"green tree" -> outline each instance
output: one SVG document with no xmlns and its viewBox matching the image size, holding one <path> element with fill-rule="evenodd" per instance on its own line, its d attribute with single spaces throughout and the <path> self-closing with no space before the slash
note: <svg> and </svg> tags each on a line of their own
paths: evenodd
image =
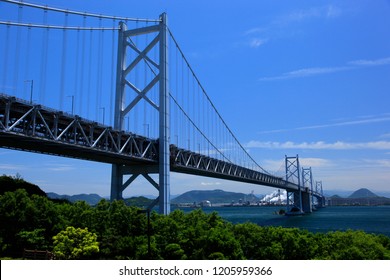
<svg viewBox="0 0 390 280">
<path fill-rule="evenodd" d="M 47 250 L 48 246 L 44 234 L 45 236 L 45 229 L 35 229 L 31 231 L 20 231 L 17 235 L 17 236 L 22 247 L 26 249 L 43 250 Z"/>
<path fill-rule="evenodd" d="M 368 234 L 362 231 L 358 231 L 348 230 L 349 231 L 342 232 L 338 231 L 329 233 L 322 236 L 323 240 L 320 246 L 321 247 L 318 256 L 319 259 L 346 260 L 355 260 L 366 259 L 377 260 L 389 258 L 389 250 L 384 245 L 385 240 L 389 239 L 378 236 L 372 234 Z"/>
<path fill-rule="evenodd" d="M 53 237 L 54 242 L 53 243 L 54 247 L 53 251 L 56 256 L 61 259 L 87 259 L 92 257 L 99 252 L 99 244 L 97 241 L 97 234 L 89 232 L 87 228 L 83 229 L 79 228 L 75 228 L 72 226 L 70 226 Z"/>
</svg>

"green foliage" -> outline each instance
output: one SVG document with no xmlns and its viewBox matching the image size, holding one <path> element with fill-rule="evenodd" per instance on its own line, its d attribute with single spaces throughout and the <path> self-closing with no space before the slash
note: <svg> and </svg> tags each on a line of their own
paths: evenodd
<svg viewBox="0 0 390 280">
<path fill-rule="evenodd" d="M 349 230 L 345 232 L 332 232 L 322 236 L 322 243 L 323 259 L 344 260 L 348 259 L 352 260 L 375 259 L 388 259 L 389 250 L 386 248 L 389 238 L 382 239 L 382 238 L 375 235 L 365 233 L 362 231 L 355 231 Z"/>
<path fill-rule="evenodd" d="M 15 177 L 7 176 L 6 175 L 0 176 L 0 195 L 1 195 L 7 192 L 12 192 L 17 190 L 18 189 L 22 189 L 26 190 L 29 195 L 31 195 L 35 194 L 41 196 L 46 197 L 46 193 L 39 188 L 38 186 L 31 183 L 27 182 L 23 179 L 19 173 L 17 173 Z"/>
<path fill-rule="evenodd" d="M 35 229 L 31 231 L 20 231 L 17 235 L 23 248 L 26 248 L 38 250 L 46 250 L 48 246 L 47 246 L 44 234 L 45 234 L 45 229 Z"/>
<path fill-rule="evenodd" d="M 24 249 L 32 249 L 53 251 L 61 258 L 84 259 L 88 258 L 111 259 L 281 259 L 390 259 L 390 238 L 386 236 L 368 234 L 361 231 L 332 232 L 328 233 L 314 233 L 294 228 L 270 227 L 262 227 L 252 223 L 232 224 L 224 220 L 216 213 L 207 214 L 198 209 L 186 214 L 182 211 L 176 210 L 165 216 L 152 212 L 150 218 L 150 227 L 148 231 L 148 222 L 146 213 L 140 212 L 138 208 L 126 206 L 123 201 L 110 202 L 103 199 L 93 207 L 84 202 L 67 203 L 52 201 L 42 196 L 30 195 L 23 188 L 12 192 L 7 192 L 0 196 L 0 257 L 21 258 Z M 148 244 L 150 239 L 150 251 Z"/>
<path fill-rule="evenodd" d="M 94 233 L 90 233 L 87 228 L 83 229 L 70 226 L 53 237 L 54 243 L 53 241 L 54 246 L 53 251 L 56 257 L 60 259 L 87 259 L 91 257 L 95 254 L 99 252 L 99 245 L 97 241 L 97 235 Z"/>
</svg>

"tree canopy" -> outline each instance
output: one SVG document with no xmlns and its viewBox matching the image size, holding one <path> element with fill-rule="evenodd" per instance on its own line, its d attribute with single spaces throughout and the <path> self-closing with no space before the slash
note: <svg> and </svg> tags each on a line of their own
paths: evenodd
<svg viewBox="0 0 390 280">
<path fill-rule="evenodd" d="M 232 259 L 332 259 L 390 259 L 390 238 L 382 235 L 369 234 L 361 231 L 340 231 L 325 233 L 314 233 L 294 228 L 264 227 L 251 223 L 233 224 L 224 220 L 216 213 L 207 214 L 198 209 L 188 213 L 176 210 L 166 216 L 151 212 L 149 230 L 147 216 L 138 208 L 126 206 L 123 201 L 110 202 L 102 199 L 95 207 L 81 201 L 73 203 L 56 202 L 39 195 L 30 195 L 23 188 L 12 192 L 5 192 L 0 198 L 0 257 L 8 257 L 21 258 L 24 249 L 48 250 L 54 252 L 57 258 L 68 259 Z"/>
</svg>

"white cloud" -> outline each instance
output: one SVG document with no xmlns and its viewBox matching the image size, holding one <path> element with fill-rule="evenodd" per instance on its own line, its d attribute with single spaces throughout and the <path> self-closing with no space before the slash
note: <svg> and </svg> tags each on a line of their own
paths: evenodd
<svg viewBox="0 0 390 280">
<path fill-rule="evenodd" d="M 221 185 L 221 183 L 219 182 L 201 182 L 201 185 L 204 186 L 212 186 Z"/>
<path fill-rule="evenodd" d="M 339 141 L 332 143 L 327 143 L 323 141 L 295 143 L 291 141 L 284 142 L 284 143 L 279 142 L 275 142 L 267 141 L 269 142 L 255 141 L 249 141 L 245 146 L 249 148 L 279 149 L 301 149 L 324 150 L 350 150 L 363 149 L 386 150 L 390 150 L 390 141 L 363 142 L 347 142 Z"/>
<path fill-rule="evenodd" d="M 375 60 L 358 60 L 347 62 L 347 66 L 323 67 L 316 67 L 306 68 L 290 71 L 277 76 L 267 77 L 263 77 L 258 80 L 260 81 L 267 81 L 284 80 L 288 79 L 308 77 L 334 73 L 344 71 L 348 71 L 364 67 L 371 67 L 385 65 L 390 65 L 390 57 L 385 57 L 387 58 L 383 58 Z"/>
<path fill-rule="evenodd" d="M 249 47 L 256 48 L 257 48 L 264 44 L 268 41 L 268 39 L 252 38 L 249 44 L 251 46 Z"/>
<path fill-rule="evenodd" d="M 327 18 L 335 18 L 341 16 L 342 12 L 341 8 L 331 5 L 330 4 L 327 8 L 326 15 Z"/>
<path fill-rule="evenodd" d="M 70 171 L 75 169 L 72 165 L 62 164 L 47 164 L 47 170 L 57 172 L 65 172 Z"/>
<path fill-rule="evenodd" d="M 367 167 L 378 168 L 390 168 L 390 160 L 386 159 L 374 159 L 376 160 L 369 159 L 365 159 L 364 162 L 369 166 Z"/>
<path fill-rule="evenodd" d="M 383 134 L 379 137 L 382 138 L 390 138 L 390 133 L 386 133 L 384 134 Z"/>
<path fill-rule="evenodd" d="M 302 166 L 315 167 L 326 167 L 333 166 L 333 164 L 330 160 L 321 158 L 299 158 L 300 163 Z"/>
<path fill-rule="evenodd" d="M 285 15 L 281 17 L 276 21 L 280 23 L 281 24 L 289 24 L 295 22 L 300 22 L 309 20 L 314 19 L 322 19 L 320 18 L 328 19 L 335 18 L 341 15 L 343 13 L 342 12 L 341 8 L 331 5 L 327 5 L 329 6 L 314 7 L 306 9 L 295 10 L 286 15 Z"/>
<path fill-rule="evenodd" d="M 307 77 L 320 75 L 325 74 L 329 74 L 352 69 L 352 67 L 314 67 L 312 68 L 308 68 L 300 69 L 284 73 L 283 74 L 279 76 L 267 77 L 263 77 L 258 80 L 260 81 L 266 81 L 283 80 L 290 79 Z"/>
<path fill-rule="evenodd" d="M 327 6 L 315 7 L 305 9 L 293 10 L 286 14 L 281 15 L 277 17 L 273 20 L 267 24 L 263 26 L 255 27 L 249 29 L 243 33 L 249 39 L 246 45 L 252 48 L 257 48 L 263 45 L 269 41 L 269 38 L 274 38 L 276 34 L 285 33 L 285 31 L 291 24 L 296 23 L 300 23 L 308 20 L 315 19 L 329 19 L 337 17 L 341 14 L 341 9 L 332 5 Z M 259 34 L 268 38 L 267 39 L 259 38 Z M 290 34 L 289 32 L 286 33 Z"/>
<path fill-rule="evenodd" d="M 349 63 L 350 65 L 363 66 L 372 66 L 389 65 L 390 63 L 390 57 L 385 57 L 387 58 L 383 58 L 375 60 L 360 60 L 350 61 Z"/>
<path fill-rule="evenodd" d="M 390 121 L 390 115 L 388 114 L 381 114 L 383 115 L 374 116 L 370 116 L 362 118 L 360 117 L 356 117 L 355 120 L 336 122 L 337 123 L 324 124 L 307 126 L 285 129 L 283 129 L 264 131 L 258 133 L 260 134 L 277 133 L 284 132 L 302 130 L 306 130 L 317 129 L 333 127 L 347 126 L 354 125 L 368 124 L 382 122 L 386 122 Z M 381 136 L 381 138 L 390 138 L 390 133 Z"/>
<path fill-rule="evenodd" d="M 25 166 L 18 165 L 12 164 L 0 164 L 0 170 L 10 170 L 14 171 L 26 169 Z"/>
</svg>

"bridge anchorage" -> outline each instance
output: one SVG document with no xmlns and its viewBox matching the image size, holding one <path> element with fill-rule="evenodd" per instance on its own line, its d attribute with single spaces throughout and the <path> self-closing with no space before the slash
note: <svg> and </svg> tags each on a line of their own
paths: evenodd
<svg viewBox="0 0 390 280">
<path fill-rule="evenodd" d="M 0 147 L 69 157 L 112 164 L 111 181 L 111 200 L 123 199 L 123 192 L 141 175 L 160 193 L 158 197 L 148 208 L 158 206 L 160 214 L 170 214 L 170 172 L 175 172 L 267 186 L 287 190 L 287 213 L 291 215 L 309 213 L 325 204 L 321 181 L 313 182 L 311 168 L 301 168 L 298 157 L 285 157 L 285 177 L 272 175 L 258 165 L 229 129 L 204 90 L 167 26 L 167 15 L 163 12 L 158 20 L 148 21 L 153 24 L 129 29 L 126 22 L 119 22 L 118 35 L 115 88 L 114 116 L 112 126 L 75 115 L 73 111 L 74 95 L 72 99 L 72 114 L 34 103 L 31 92 L 30 102 L 4 94 L 0 94 Z M 134 117 L 141 102 L 143 106 L 147 106 L 154 118 L 149 124 L 144 123 L 146 130 L 143 135 L 135 128 L 129 129 L 129 120 Z M 175 97 L 172 92 L 172 87 L 177 91 L 188 91 L 192 87 L 202 101 L 197 100 L 193 97 Z M 174 118 L 180 115 L 174 111 L 180 111 L 181 117 L 190 124 L 181 129 L 171 127 Z M 170 67 L 168 43 L 173 41 L 176 52 L 176 67 Z M 151 76 L 142 81 L 136 77 L 139 68 L 148 70 Z M 5 25 L 33 29 L 35 25 L 9 22 Z M 168 74 L 175 69 L 176 85 L 170 86 Z M 88 14 L 64 10 L 66 21 L 69 14 L 79 15 L 85 18 Z M 149 133 L 149 125 L 156 123 L 157 130 L 152 137 Z M 33 8 L 41 8 L 46 12 L 52 9 L 48 7 L 30 4 Z M 231 143 L 235 143 L 236 153 L 227 154 L 231 148 Z M 30 6 L 26 2 L 15 2 L 19 5 Z M 183 100 L 191 104 L 187 106 L 179 104 Z M 77 28 L 63 27 L 69 30 L 81 31 Z M 184 81 L 178 82 L 178 76 L 184 76 Z M 181 65 L 178 65 L 178 56 L 182 56 Z M 208 119 L 208 111 L 212 111 L 213 115 Z M 177 74 L 179 68 L 186 73 Z M 57 14 L 60 9 L 53 9 Z M 249 160 L 253 166 L 246 164 Z M 35 27 L 42 28 L 42 24 Z"/>
</svg>

